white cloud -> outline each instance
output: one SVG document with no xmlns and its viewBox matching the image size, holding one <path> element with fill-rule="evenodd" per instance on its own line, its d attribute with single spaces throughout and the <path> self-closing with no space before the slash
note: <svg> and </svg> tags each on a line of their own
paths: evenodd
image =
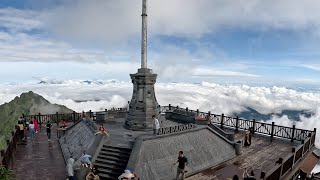
<svg viewBox="0 0 320 180">
<path fill-rule="evenodd" d="M 171 104 L 175 106 L 188 107 L 195 110 L 198 109 L 205 112 L 210 111 L 212 113 L 230 115 L 235 112 L 243 112 L 248 106 L 263 114 L 275 113 L 279 113 L 283 110 L 307 110 L 314 114 L 309 118 L 301 116 L 301 121 L 296 122 L 296 127 L 306 129 L 320 128 L 320 110 L 318 106 L 320 103 L 320 91 L 308 91 L 298 91 L 282 87 L 253 87 L 244 85 L 240 86 L 228 86 L 204 82 L 201 84 L 177 83 L 156 83 L 155 89 L 158 102 L 162 105 L 166 105 Z M 78 80 L 66 80 L 58 82 L 62 84 L 48 84 L 42 85 L 38 84 L 0 85 L 0 104 L 11 101 L 14 97 L 31 90 L 41 95 L 52 103 L 61 104 L 79 112 L 83 110 L 102 111 L 114 107 L 124 107 L 131 98 L 132 92 L 132 86 L 131 82 L 107 81 L 96 81 L 90 85 Z M 269 122 L 274 121 L 279 125 L 292 126 L 293 122 L 285 116 L 280 117 L 274 116 Z M 317 144 L 320 144 L 320 138 L 317 138 Z M 87 101 L 80 103 L 76 101 Z"/>
<path fill-rule="evenodd" d="M 271 120 L 270 120 L 266 122 L 272 123 L 270 122 L 275 122 L 275 124 L 285 126 L 291 127 L 295 124 L 297 129 L 298 128 L 312 130 L 316 127 L 319 131 L 320 125 L 320 120 L 319 122 L 320 114 L 320 109 L 318 106 L 314 111 L 314 115 L 310 117 L 300 116 L 301 121 L 293 121 L 287 118 L 289 117 L 285 116 L 280 117 L 276 116 L 273 116 Z M 315 142 L 318 147 L 320 146 L 320 138 L 318 134 L 317 134 L 316 138 L 316 142 Z"/>
<path fill-rule="evenodd" d="M 316 71 L 320 71 L 320 64 L 305 64 L 300 66 Z"/>
<path fill-rule="evenodd" d="M 27 31 L 40 28 L 42 23 L 38 19 L 40 15 L 38 12 L 36 12 L 29 10 L 21 10 L 10 8 L 3 8 L 5 9 L 0 9 L 0 26 L 7 28 L 10 32 L 14 32 Z"/>
<path fill-rule="evenodd" d="M 201 67 L 203 68 L 198 68 L 194 70 L 193 75 L 196 76 L 226 76 L 243 77 L 249 77 L 256 78 L 261 77 L 261 76 L 253 74 L 241 72 L 231 71 L 215 69 L 216 68 L 205 68 Z"/>
<path fill-rule="evenodd" d="M 315 0 L 309 0 L 305 2 L 288 0 L 277 1 L 273 0 L 269 1 L 257 0 L 252 1 L 234 0 L 177 0 L 173 1 L 165 0 L 160 1 L 148 1 L 149 10 L 148 14 L 150 31 L 150 36 L 164 35 L 185 36 L 190 39 L 200 37 L 205 34 L 214 32 L 219 29 L 225 27 L 252 28 L 261 30 L 270 28 L 277 29 L 304 30 L 309 27 L 319 29 L 320 22 L 318 14 L 318 9 L 320 2 Z M 44 14 L 45 26 L 47 29 L 64 37 L 87 40 L 120 41 L 125 41 L 131 36 L 139 37 L 141 25 L 141 0 L 135 0 L 126 1 L 122 0 L 111 0 L 107 1 L 99 0 L 88 1 L 84 0 L 79 0 L 72 3 L 67 3 Z"/>
</svg>

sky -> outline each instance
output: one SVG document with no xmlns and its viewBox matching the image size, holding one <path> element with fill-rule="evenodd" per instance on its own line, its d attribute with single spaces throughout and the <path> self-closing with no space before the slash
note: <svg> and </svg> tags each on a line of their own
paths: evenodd
<svg viewBox="0 0 320 180">
<path fill-rule="evenodd" d="M 178 82 L 197 83 L 206 82 L 230 85 L 275 86 L 294 88 L 320 88 L 320 63 L 318 59 L 320 55 L 320 13 L 320 2 L 316 0 L 299 1 L 295 0 L 272 0 L 268 1 L 258 0 L 247 1 L 243 0 L 148 0 L 148 67 L 153 69 L 158 75 L 157 82 Z M 140 66 L 141 8 L 141 0 L 40 0 L 0 0 L 0 66 L 3 67 L 0 73 L 0 84 L 34 82 L 45 79 L 64 80 L 68 79 L 99 80 L 116 79 L 121 81 L 130 82 L 130 73 L 135 73 Z"/>
<path fill-rule="evenodd" d="M 296 123 L 297 127 L 307 129 L 320 128 L 320 77 L 320 1 L 314 0 L 265 0 L 148 0 L 148 65 L 158 76 L 155 86 L 156 96 L 160 105 L 177 105 L 206 112 L 229 115 L 233 113 L 246 111 L 249 107 L 263 114 L 278 113 L 284 110 L 304 110 L 312 113 L 311 117 L 301 117 L 299 122 L 292 121 L 285 115 L 280 117 L 274 116 L 269 120 L 281 125 L 290 126 Z M 141 15 L 142 0 L 0 0 L 0 104 L 10 101 L 24 92 L 33 91 L 41 95 L 52 103 L 62 104 L 76 111 L 100 111 L 106 108 L 125 106 L 132 96 L 132 85 L 129 74 L 136 73 L 140 65 Z M 84 82 L 84 80 L 92 80 L 91 84 Z M 37 84 L 44 80 L 46 84 Z M 320 145 L 320 137 L 316 143 Z"/>
</svg>

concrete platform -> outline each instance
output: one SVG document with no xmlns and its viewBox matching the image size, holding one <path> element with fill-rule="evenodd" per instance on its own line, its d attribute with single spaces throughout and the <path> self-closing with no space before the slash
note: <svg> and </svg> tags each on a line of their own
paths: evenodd
<svg viewBox="0 0 320 180">
<path fill-rule="evenodd" d="M 231 178 L 231 180 L 234 175 L 238 175 L 241 179 L 245 168 L 249 170 L 253 170 L 257 179 L 259 179 L 261 171 L 266 172 L 274 167 L 275 163 L 280 157 L 284 158 L 291 152 L 292 146 L 296 146 L 298 145 L 287 140 L 275 139 L 271 144 L 269 137 L 258 135 L 254 135 L 252 139 L 252 145 L 249 147 L 243 147 L 243 154 L 231 160 L 212 168 L 210 168 L 197 174 L 187 178 L 187 180 L 219 180 Z M 243 140 L 244 132 L 240 132 L 236 134 L 235 140 Z"/>
</svg>

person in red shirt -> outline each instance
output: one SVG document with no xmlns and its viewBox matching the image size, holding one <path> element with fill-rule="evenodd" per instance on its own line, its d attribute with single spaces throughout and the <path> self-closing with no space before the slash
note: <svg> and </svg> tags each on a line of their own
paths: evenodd
<svg viewBox="0 0 320 180">
<path fill-rule="evenodd" d="M 62 127 L 61 125 L 60 128 L 67 128 L 67 123 L 63 118 L 60 123 L 62 123 Z"/>
<path fill-rule="evenodd" d="M 99 127 L 99 131 L 96 133 L 95 134 L 95 135 L 100 134 L 109 136 L 109 134 L 108 134 L 103 126 L 103 124 Z"/>
<path fill-rule="evenodd" d="M 86 114 L 83 110 L 82 113 L 82 120 L 86 120 Z"/>
</svg>

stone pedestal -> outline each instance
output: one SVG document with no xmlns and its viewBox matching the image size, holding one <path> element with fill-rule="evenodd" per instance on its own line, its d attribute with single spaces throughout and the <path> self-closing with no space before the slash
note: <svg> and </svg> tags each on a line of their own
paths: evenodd
<svg viewBox="0 0 320 180">
<path fill-rule="evenodd" d="M 132 130 L 151 130 L 153 127 L 153 122 L 152 115 L 158 116 L 160 111 L 160 107 L 157 102 L 154 89 L 154 85 L 156 81 L 157 75 L 152 73 L 151 69 L 143 68 L 138 69 L 138 73 L 134 74 L 130 74 L 132 80 L 133 86 L 133 93 L 132 98 L 129 104 L 129 111 L 128 116 L 125 123 L 125 127 Z"/>
</svg>

